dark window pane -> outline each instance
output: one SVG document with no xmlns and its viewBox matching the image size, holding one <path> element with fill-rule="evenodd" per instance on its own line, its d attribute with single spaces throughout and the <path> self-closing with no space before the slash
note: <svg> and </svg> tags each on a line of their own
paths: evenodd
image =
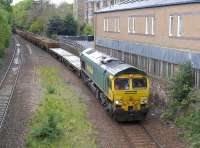
<svg viewBox="0 0 200 148">
<path fill-rule="evenodd" d="M 133 80 L 133 88 L 146 88 L 147 86 L 147 82 L 146 78 L 136 78 L 134 79 Z"/>
<path fill-rule="evenodd" d="M 117 78 L 115 81 L 115 89 L 118 90 L 129 90 L 129 79 L 125 78 Z"/>
</svg>

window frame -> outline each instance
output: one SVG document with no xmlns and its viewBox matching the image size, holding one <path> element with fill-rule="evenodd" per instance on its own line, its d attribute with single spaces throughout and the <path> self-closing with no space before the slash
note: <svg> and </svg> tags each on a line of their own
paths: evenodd
<svg viewBox="0 0 200 148">
<path fill-rule="evenodd" d="M 128 33 L 135 33 L 135 17 L 132 16 L 128 16 Z M 131 23 L 132 23 L 132 24 L 131 25 Z M 131 32 L 131 30 L 132 30 L 132 31 Z"/>
<path fill-rule="evenodd" d="M 155 21 L 155 16 L 145 16 L 145 35 L 155 35 L 155 27 L 154 29 Z M 150 25 L 152 26 L 149 26 Z"/>
<path fill-rule="evenodd" d="M 178 14 L 178 18 L 177 29 L 177 36 L 180 37 L 183 35 L 183 16 L 179 15 Z"/>
<path fill-rule="evenodd" d="M 174 21 L 174 16 L 169 16 L 169 35 L 170 37 L 173 36 L 173 29 L 174 25 L 173 27 Z"/>
</svg>

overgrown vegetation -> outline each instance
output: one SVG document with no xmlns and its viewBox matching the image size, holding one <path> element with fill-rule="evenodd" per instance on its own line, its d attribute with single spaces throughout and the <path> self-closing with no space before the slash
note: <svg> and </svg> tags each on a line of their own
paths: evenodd
<svg viewBox="0 0 200 148">
<path fill-rule="evenodd" d="M 167 110 L 163 115 L 164 118 L 169 120 L 174 121 L 176 118 L 182 111 L 185 107 L 185 104 L 187 104 L 189 98 L 188 97 L 189 94 L 192 89 L 192 66 L 190 62 L 189 62 L 180 66 L 180 68 L 179 72 L 175 74 L 175 76 L 171 79 L 169 88 L 170 92 L 169 94 L 170 96 L 170 101 L 169 106 Z"/>
<path fill-rule="evenodd" d="M 78 95 L 64 82 L 60 78 L 58 74 L 58 70 L 51 68 L 43 68 L 39 70 L 41 77 L 40 82 L 43 88 L 44 92 L 43 99 L 38 109 L 36 114 L 32 120 L 30 124 L 30 129 L 26 139 L 27 147 L 34 148 L 32 147 L 38 148 L 38 147 L 42 148 L 57 147 L 63 148 L 68 147 L 84 148 L 91 147 L 89 148 L 96 147 L 95 138 L 93 129 L 86 116 L 85 106 L 81 101 Z"/>
<path fill-rule="evenodd" d="M 11 30 L 11 14 L 12 10 L 10 6 L 11 1 L 0 0 L 0 58 L 4 53 L 5 47 L 6 49 L 9 45 L 10 37 L 11 33 L 10 29 Z"/>
<path fill-rule="evenodd" d="M 163 114 L 162 118 L 175 124 L 180 128 L 182 129 L 180 135 L 184 137 L 187 141 L 191 143 L 193 148 L 199 148 L 200 146 L 200 116 L 200 90 L 196 88 L 193 87 L 192 82 L 192 66 L 190 62 L 189 62 L 182 65 L 181 66 L 179 72 L 172 78 L 169 89 L 170 91 L 170 102 L 167 109 Z"/>
</svg>

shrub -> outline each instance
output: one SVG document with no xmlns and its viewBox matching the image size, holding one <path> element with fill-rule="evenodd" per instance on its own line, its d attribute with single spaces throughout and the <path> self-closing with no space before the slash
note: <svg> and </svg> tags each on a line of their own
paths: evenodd
<svg viewBox="0 0 200 148">
<path fill-rule="evenodd" d="M 170 88 L 171 99 L 175 99 L 179 101 L 185 100 L 186 99 L 188 95 L 191 90 L 192 86 L 192 66 L 190 62 L 188 62 L 180 66 L 180 70 L 179 71 L 174 77 L 173 79 L 172 77 Z"/>
<path fill-rule="evenodd" d="M 56 92 L 56 90 L 54 86 L 50 85 L 47 87 L 47 92 L 50 94 L 55 94 Z"/>
<path fill-rule="evenodd" d="M 43 121 L 41 125 L 40 126 L 33 129 L 32 134 L 33 137 L 43 140 L 46 139 L 56 138 L 61 137 L 63 133 L 61 128 L 58 127 L 59 119 L 58 120 L 58 115 L 54 114 L 56 113 L 51 112 L 47 115 L 47 119 Z"/>
<path fill-rule="evenodd" d="M 189 95 L 192 89 L 192 66 L 190 62 L 188 62 L 180 66 L 180 70 L 179 71 L 172 79 L 170 83 L 169 89 L 170 95 L 170 102 L 169 102 L 167 110 L 162 114 L 162 118 L 166 120 L 175 121 L 176 117 L 180 115 L 181 115 L 184 110 L 188 105 L 189 101 L 190 103 Z"/>
<path fill-rule="evenodd" d="M 44 23 L 43 20 L 39 19 L 38 19 L 32 23 L 29 29 L 29 31 L 34 33 L 41 34 L 39 33 L 43 32 L 44 27 Z"/>
<path fill-rule="evenodd" d="M 94 35 L 93 26 L 89 24 L 85 24 L 87 25 L 84 25 L 84 28 L 82 34 L 85 35 Z"/>
</svg>

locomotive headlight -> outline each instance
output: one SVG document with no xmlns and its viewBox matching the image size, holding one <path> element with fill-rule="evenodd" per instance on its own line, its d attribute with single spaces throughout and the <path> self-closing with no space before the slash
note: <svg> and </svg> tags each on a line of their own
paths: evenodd
<svg viewBox="0 0 200 148">
<path fill-rule="evenodd" d="M 140 101 L 140 104 L 147 104 L 148 102 L 148 101 L 147 97 L 142 97 Z"/>
<path fill-rule="evenodd" d="M 115 102 L 115 105 L 122 105 L 123 101 L 122 103 L 122 100 L 115 100 L 114 104 Z"/>
</svg>

